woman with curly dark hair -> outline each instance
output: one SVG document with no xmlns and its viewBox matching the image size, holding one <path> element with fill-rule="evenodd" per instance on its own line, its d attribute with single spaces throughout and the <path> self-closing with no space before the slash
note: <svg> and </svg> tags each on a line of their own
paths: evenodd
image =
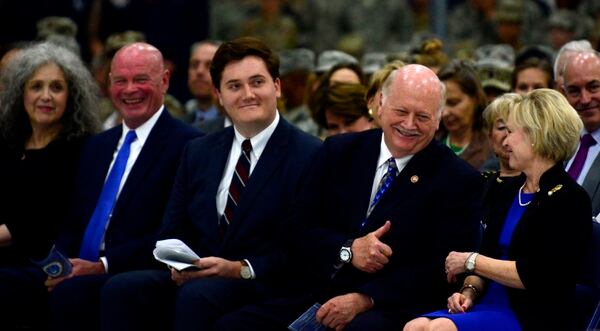
<svg viewBox="0 0 600 331">
<path fill-rule="evenodd" d="M 1 73 L 0 92 L 0 183 L 0 266 L 28 265 L 32 259 L 41 259 L 48 253 L 69 202 L 80 147 L 84 139 L 98 131 L 98 89 L 91 75 L 78 56 L 65 48 L 49 43 L 37 43 L 23 49 L 8 63 Z"/>
</svg>

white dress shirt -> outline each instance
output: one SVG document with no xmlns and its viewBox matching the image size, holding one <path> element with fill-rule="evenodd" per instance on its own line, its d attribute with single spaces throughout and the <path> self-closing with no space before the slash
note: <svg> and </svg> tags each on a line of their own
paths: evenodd
<svg viewBox="0 0 600 331">
<path fill-rule="evenodd" d="M 241 135 L 234 125 L 234 138 L 222 178 L 217 191 L 216 204 L 217 210 L 219 217 L 222 217 L 227 203 L 227 198 L 231 181 L 234 173 L 235 167 L 242 151 L 241 146 L 243 141 L 248 138 Z M 253 137 L 249 138 L 252 146 L 250 161 L 250 164 L 249 179 L 253 171 L 272 134 L 275 130 L 281 118 L 277 110 L 274 121 L 259 133 Z M 253 280 L 256 276 L 253 267 L 249 260 L 245 259 L 243 260 L 248 264 L 251 274 Z"/>
<path fill-rule="evenodd" d="M 380 182 L 383 177 L 387 171 L 387 161 L 392 155 L 387 146 L 384 140 L 383 133 L 382 134 L 379 157 L 377 163 L 377 169 L 373 180 L 372 191 L 369 202 L 369 207 L 375 197 Z M 400 158 L 394 158 L 398 169 L 398 174 L 401 172 L 413 156 L 414 155 L 410 155 Z M 367 208 L 367 212 L 368 213 L 369 208 Z M 369 215 L 367 214 L 367 218 Z"/>
<path fill-rule="evenodd" d="M 137 137 L 130 145 L 130 153 L 123 176 L 120 183 L 117 195 L 117 199 L 139 155 L 152 129 L 164 110 L 164 104 L 153 116 L 140 126 L 134 130 Z M 131 130 L 123 121 L 122 126 L 122 133 L 115 150 L 113 154 L 113 158 L 106 174 L 106 180 L 113 166 L 117 156 L 123 144 L 126 134 Z M 106 272 L 108 272 L 108 263 L 106 257 L 102 256 L 100 259 L 104 266 Z M 103 237 L 100 249 L 104 251 L 104 239 Z M 106 228 L 108 228 L 110 221 L 110 217 L 106 224 Z"/>
</svg>

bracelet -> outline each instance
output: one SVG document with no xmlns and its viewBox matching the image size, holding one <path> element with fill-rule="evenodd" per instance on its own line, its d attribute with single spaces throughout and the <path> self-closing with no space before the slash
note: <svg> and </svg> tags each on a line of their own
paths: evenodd
<svg viewBox="0 0 600 331">
<path fill-rule="evenodd" d="M 459 292 L 462 294 L 462 292 L 466 289 L 471 289 L 476 297 L 478 296 L 479 291 L 474 285 L 470 284 L 466 284 L 462 286 Z"/>
</svg>

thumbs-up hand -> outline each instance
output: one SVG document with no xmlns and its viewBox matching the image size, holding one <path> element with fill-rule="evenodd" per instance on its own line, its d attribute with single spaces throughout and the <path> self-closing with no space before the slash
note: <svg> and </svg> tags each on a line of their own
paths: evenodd
<svg viewBox="0 0 600 331">
<path fill-rule="evenodd" d="M 380 241 L 380 238 L 390 230 L 391 223 L 388 219 L 385 224 L 376 230 L 362 237 L 355 239 L 351 247 L 352 253 L 352 265 L 358 269 L 365 272 L 372 273 L 382 269 L 389 261 L 389 258 L 392 254 L 392 249 L 387 245 Z"/>
</svg>

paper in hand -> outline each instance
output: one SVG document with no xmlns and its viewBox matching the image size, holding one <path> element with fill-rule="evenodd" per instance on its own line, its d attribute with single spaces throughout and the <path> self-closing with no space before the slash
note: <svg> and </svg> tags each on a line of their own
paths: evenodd
<svg viewBox="0 0 600 331">
<path fill-rule="evenodd" d="M 167 239 L 167 240 L 156 241 L 156 247 L 153 252 L 155 259 L 166 264 L 171 267 L 179 271 L 190 268 L 199 268 L 192 263 L 200 258 L 195 252 L 179 239 Z"/>
<path fill-rule="evenodd" d="M 288 326 L 288 330 L 293 331 L 326 331 L 327 327 L 319 323 L 316 319 L 316 314 L 321 306 L 319 303 L 316 303 L 296 319 L 293 323 Z"/>
<path fill-rule="evenodd" d="M 49 276 L 53 278 L 57 278 L 66 276 L 70 274 L 72 270 L 72 265 L 69 259 L 65 256 L 54 246 L 53 246 L 48 256 L 44 260 L 40 261 L 32 261 L 37 265 Z"/>
</svg>

